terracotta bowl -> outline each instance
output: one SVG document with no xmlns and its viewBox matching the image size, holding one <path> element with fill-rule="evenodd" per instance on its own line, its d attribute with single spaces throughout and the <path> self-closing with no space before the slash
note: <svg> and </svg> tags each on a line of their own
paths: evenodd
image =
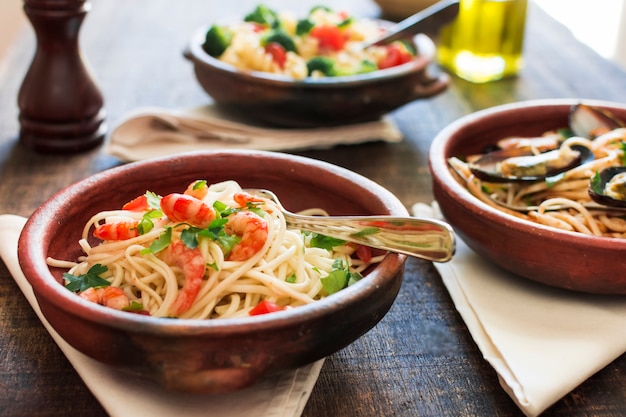
<svg viewBox="0 0 626 417">
<path fill-rule="evenodd" d="M 479 153 L 487 145 L 495 143 L 497 139 L 512 135 L 538 135 L 548 130 L 567 126 L 570 106 L 580 101 L 563 99 L 520 102 L 491 108 L 468 115 L 451 124 L 437 135 L 432 144 L 429 159 L 433 180 L 433 191 L 446 219 L 462 239 L 475 251 L 503 268 L 532 280 L 556 287 L 583 292 L 603 294 L 626 294 L 626 240 L 587 236 L 579 233 L 563 231 L 533 223 L 499 211 L 478 200 L 453 177 L 447 163 L 449 157 Z M 626 105 L 600 101 L 582 100 L 586 103 L 606 108 L 626 121 Z"/>
<path fill-rule="evenodd" d="M 435 47 L 431 39 L 424 35 L 415 36 L 415 41 L 419 54 L 415 60 L 399 66 L 360 75 L 298 80 L 270 73 L 244 71 L 222 62 L 206 53 L 202 47 L 208 27 L 204 27 L 196 31 L 183 54 L 192 62 L 198 82 L 221 108 L 250 117 L 267 124 L 289 127 L 312 127 L 345 124 L 374 120 L 389 112 L 417 99 L 430 97 L 440 93 L 448 87 L 449 79 L 444 73 L 434 78 L 428 74 L 428 67 L 433 62 Z"/>
<path fill-rule="evenodd" d="M 281 312 L 245 318 L 214 320 L 167 319 L 131 314 L 104 307 L 81 299 L 62 286 L 62 270 L 47 267 L 46 256 L 64 259 L 76 259 L 81 252 L 78 242 L 84 224 L 92 214 L 102 210 L 116 208 L 148 189 L 162 195 L 180 190 L 182 186 L 201 177 L 211 183 L 234 178 L 244 187 L 268 188 L 276 192 L 287 209 L 297 210 L 314 206 L 326 208 L 333 214 L 371 214 L 408 215 L 407 210 L 397 198 L 381 186 L 359 175 L 333 165 L 306 158 L 276 153 L 248 151 L 225 151 L 188 154 L 124 165 L 95 175 L 62 190 L 42 205 L 29 219 L 20 238 L 18 250 L 20 264 L 35 293 L 43 314 L 58 333 L 75 348 L 96 360 L 157 381 L 169 389 L 205 393 L 224 392 L 247 387 L 269 371 L 302 366 L 324 357 L 348 345 L 372 328 L 388 311 L 400 288 L 405 259 L 404 255 L 390 254 L 358 283 L 318 302 Z"/>
</svg>

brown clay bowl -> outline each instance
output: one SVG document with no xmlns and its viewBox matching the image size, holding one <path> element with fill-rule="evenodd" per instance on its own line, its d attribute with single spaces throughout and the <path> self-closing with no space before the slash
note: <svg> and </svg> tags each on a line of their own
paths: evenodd
<svg viewBox="0 0 626 417">
<path fill-rule="evenodd" d="M 230 391 L 250 385 L 268 371 L 296 367 L 318 360 L 346 346 L 372 328 L 388 311 L 400 289 L 405 256 L 391 253 L 357 284 L 315 303 L 282 312 L 236 319 L 213 320 L 165 319 L 126 313 L 85 301 L 62 286 L 62 270 L 47 267 L 46 256 L 74 260 L 81 253 L 78 242 L 84 224 L 92 214 L 101 210 L 115 208 L 149 189 L 162 195 L 175 191 L 199 177 L 211 183 L 233 178 L 245 187 L 274 189 L 287 209 L 297 210 L 314 206 L 326 208 L 333 214 L 379 214 L 408 215 L 406 209 L 396 197 L 379 185 L 351 171 L 311 159 L 278 153 L 247 151 L 225 151 L 187 154 L 129 164 L 108 170 L 69 186 L 44 203 L 29 219 L 20 238 L 18 250 L 20 264 L 35 293 L 43 314 L 57 332 L 76 349 L 101 362 L 156 380 L 169 389 L 212 393 Z"/>
<path fill-rule="evenodd" d="M 435 50 L 432 40 L 423 34 L 415 37 L 416 48 L 421 52 L 414 61 L 395 67 L 360 75 L 297 80 L 274 74 L 241 70 L 222 62 L 206 53 L 202 47 L 208 27 L 202 27 L 193 35 L 183 55 L 192 62 L 197 81 L 219 107 L 232 112 L 245 115 L 262 123 L 287 127 L 313 127 L 345 124 L 375 120 L 388 113 L 412 101 L 437 95 L 447 88 L 449 80 L 445 73 L 433 78 L 428 73 L 428 67 L 433 61 Z"/>
<path fill-rule="evenodd" d="M 626 240 L 588 236 L 578 233 L 559 230 L 523 220 L 495 209 L 480 201 L 454 179 L 446 160 L 453 156 L 459 157 L 479 152 L 502 137 L 516 135 L 538 135 L 548 130 L 568 126 L 568 113 L 571 105 L 581 100 L 562 99 L 530 101 L 500 106 L 473 113 L 458 120 L 440 132 L 432 143 L 429 159 L 433 180 L 433 191 L 444 216 L 458 234 L 474 251 L 500 266 L 523 277 L 555 287 L 584 292 L 602 294 L 626 294 Z M 626 121 L 626 105 L 600 101 L 582 100 L 586 103 L 606 108 Z"/>
</svg>

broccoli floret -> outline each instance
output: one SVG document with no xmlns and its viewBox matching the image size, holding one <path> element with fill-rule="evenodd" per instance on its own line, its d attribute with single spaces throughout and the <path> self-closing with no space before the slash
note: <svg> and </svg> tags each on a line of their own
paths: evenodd
<svg viewBox="0 0 626 417">
<path fill-rule="evenodd" d="M 244 21 L 249 22 L 255 22 L 261 24 L 267 25 L 272 28 L 276 28 L 280 25 L 279 16 L 275 11 L 264 5 L 258 5 L 254 10 L 254 11 L 245 16 Z"/>
<path fill-rule="evenodd" d="M 295 43 L 291 37 L 287 33 L 282 30 L 272 30 L 263 40 L 264 45 L 271 43 L 277 43 L 281 45 L 286 51 L 291 51 L 296 52 L 296 47 Z"/>
<path fill-rule="evenodd" d="M 378 69 L 375 63 L 369 60 L 361 60 L 358 65 L 348 68 L 338 66 L 335 60 L 329 57 L 318 56 L 313 58 L 307 62 L 308 75 L 311 76 L 314 71 L 318 71 L 322 73 L 326 76 L 346 76 L 360 74 L 375 71 Z"/>
<path fill-rule="evenodd" d="M 222 55 L 226 49 L 230 44 L 232 40 L 233 34 L 230 30 L 224 27 L 213 25 L 207 32 L 204 43 L 202 46 L 205 51 L 210 55 L 214 57 L 218 57 Z"/>
<path fill-rule="evenodd" d="M 314 57 L 307 62 L 308 75 L 310 76 L 314 71 L 318 71 L 322 73 L 327 76 L 333 76 L 337 75 L 336 64 L 334 59 L 327 57 L 318 56 Z"/>
<path fill-rule="evenodd" d="M 375 71 L 378 69 L 377 65 L 373 61 L 365 59 L 361 61 L 357 67 L 354 72 L 355 74 L 359 74 L 371 72 Z"/>
<path fill-rule="evenodd" d="M 302 19 L 297 22 L 296 29 L 296 35 L 300 36 L 308 34 L 315 25 L 310 19 Z"/>
</svg>

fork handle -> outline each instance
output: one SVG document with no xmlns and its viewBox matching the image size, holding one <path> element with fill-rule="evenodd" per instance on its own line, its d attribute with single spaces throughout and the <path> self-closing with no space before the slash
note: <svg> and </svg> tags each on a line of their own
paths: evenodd
<svg viewBox="0 0 626 417">
<path fill-rule="evenodd" d="M 453 231 L 448 224 L 435 220 L 405 217 L 377 216 L 342 216 L 325 217 L 307 216 L 285 213 L 286 220 L 289 226 L 294 228 L 308 231 L 379 249 L 400 253 L 436 262 L 446 262 L 452 258 L 455 250 L 455 239 Z"/>
</svg>

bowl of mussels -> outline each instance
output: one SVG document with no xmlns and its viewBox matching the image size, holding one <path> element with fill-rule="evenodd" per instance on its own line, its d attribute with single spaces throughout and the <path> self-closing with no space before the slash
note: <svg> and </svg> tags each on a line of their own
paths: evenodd
<svg viewBox="0 0 626 417">
<path fill-rule="evenodd" d="M 442 130 L 434 140 L 429 155 L 429 162 L 433 180 L 433 192 L 445 218 L 470 248 L 499 266 L 528 279 L 551 286 L 580 292 L 600 294 L 626 294 L 626 115 L 626 104 L 594 100 L 552 99 L 520 102 L 486 109 L 463 117 Z"/>
<path fill-rule="evenodd" d="M 312 8 L 307 14 L 299 15 L 289 11 L 276 10 L 261 5 L 245 14 L 223 21 L 213 22 L 196 29 L 183 54 L 192 64 L 198 83 L 222 110 L 247 117 L 264 124 L 288 127 L 313 127 L 354 123 L 374 120 L 412 101 L 435 96 L 447 88 L 450 79 L 444 74 L 431 75 L 428 70 L 434 59 L 435 45 L 425 33 L 373 46 L 392 26 L 391 22 L 359 17 L 344 11 L 338 11 L 322 6 Z"/>
</svg>

